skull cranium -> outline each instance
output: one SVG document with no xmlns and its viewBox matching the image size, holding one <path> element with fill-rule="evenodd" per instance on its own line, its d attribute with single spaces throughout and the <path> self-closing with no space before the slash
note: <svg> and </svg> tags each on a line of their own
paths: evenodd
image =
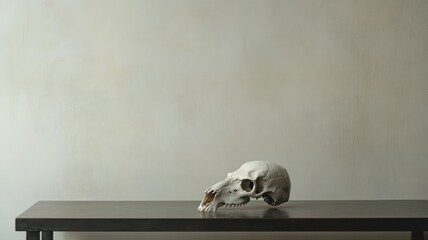
<svg viewBox="0 0 428 240">
<path fill-rule="evenodd" d="M 246 205 L 250 200 L 250 198 L 263 198 L 265 202 L 272 206 L 276 206 L 280 204 L 288 201 L 290 193 L 291 185 L 290 178 L 286 169 L 277 164 L 265 161 L 252 161 L 243 164 L 238 170 L 227 174 L 227 177 L 223 180 L 218 182 L 206 190 L 204 197 L 199 206 L 197 211 L 216 211 L 220 206 L 232 207 Z"/>
</svg>

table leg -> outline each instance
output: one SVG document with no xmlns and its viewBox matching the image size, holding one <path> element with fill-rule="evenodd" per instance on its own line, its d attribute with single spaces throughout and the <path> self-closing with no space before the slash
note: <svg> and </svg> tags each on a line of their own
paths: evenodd
<svg viewBox="0 0 428 240">
<path fill-rule="evenodd" d="M 40 232 L 38 231 L 27 231 L 26 234 L 26 240 L 40 240 Z"/>
<path fill-rule="evenodd" d="M 42 231 L 42 240 L 53 240 L 53 231 Z"/>
<path fill-rule="evenodd" d="M 424 238 L 424 231 L 416 230 L 415 230 L 411 232 L 411 240 L 423 240 Z"/>
</svg>

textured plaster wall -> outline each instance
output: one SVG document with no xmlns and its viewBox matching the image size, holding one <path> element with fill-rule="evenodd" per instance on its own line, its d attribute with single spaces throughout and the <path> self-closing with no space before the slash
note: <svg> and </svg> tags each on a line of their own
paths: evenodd
<svg viewBox="0 0 428 240">
<path fill-rule="evenodd" d="M 287 167 L 292 178 L 292 199 L 428 199 L 428 1 L 363 0 L 291 1 L 93 1 L 41 1 L 0 0 L 0 239 L 24 240 L 24 232 L 14 233 L 14 217 L 37 200 L 87 199 L 130 200 L 200 200 L 204 189 L 244 162 L 257 159 L 277 162 Z M 179 234 L 147 234 L 57 233 L 56 239 L 171 238 L 216 239 L 220 237 L 239 239 L 250 235 L 241 233 Z M 271 239 L 370 239 L 408 239 L 408 234 L 275 233 L 270 235 Z M 252 239 L 264 238 L 264 234 L 256 234 Z"/>
</svg>

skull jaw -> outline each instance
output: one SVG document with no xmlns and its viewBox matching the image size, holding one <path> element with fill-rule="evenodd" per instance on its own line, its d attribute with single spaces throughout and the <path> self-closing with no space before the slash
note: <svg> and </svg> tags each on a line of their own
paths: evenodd
<svg viewBox="0 0 428 240">
<path fill-rule="evenodd" d="M 215 212 L 218 208 L 223 206 L 228 207 L 237 207 L 245 205 L 250 201 L 250 197 L 246 197 L 237 202 L 228 202 L 221 199 L 215 199 L 211 202 L 204 203 L 204 201 L 202 201 L 197 209 L 198 211 L 203 212 L 207 212 L 211 211 Z"/>
<path fill-rule="evenodd" d="M 207 212 L 211 211 L 216 211 L 219 207 L 223 206 L 230 207 L 238 207 L 247 204 L 250 200 L 250 196 L 247 194 L 243 195 L 242 192 L 240 196 L 236 186 L 233 181 L 224 182 L 221 187 L 219 183 L 218 183 L 208 189 L 205 193 L 204 197 L 199 206 L 197 210 L 202 212 L 203 211 Z"/>
<path fill-rule="evenodd" d="M 205 192 L 205 193 L 204 197 L 199 206 L 197 209 L 199 211 L 208 211 L 212 209 L 215 211 L 217 207 L 217 204 L 214 204 L 214 200 L 215 198 L 216 192 L 209 191 L 211 192 Z"/>
<path fill-rule="evenodd" d="M 214 201 L 213 202 L 206 204 L 206 205 L 201 202 L 201 203 L 197 209 L 197 210 L 201 212 L 205 212 L 214 211 L 214 213 L 217 209 L 218 208 L 226 204 L 220 202 Z"/>
<path fill-rule="evenodd" d="M 205 192 L 203 199 L 197 209 L 199 211 L 209 211 L 211 210 L 216 211 L 217 208 L 220 202 L 216 203 L 216 196 L 219 191 L 221 191 L 222 188 L 230 183 L 230 179 L 226 177 L 226 179 L 220 181 L 215 184 L 207 189 Z"/>
</svg>

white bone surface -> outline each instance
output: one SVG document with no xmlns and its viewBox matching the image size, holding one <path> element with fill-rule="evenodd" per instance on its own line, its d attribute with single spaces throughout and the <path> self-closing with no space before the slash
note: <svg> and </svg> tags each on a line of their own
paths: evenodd
<svg viewBox="0 0 428 240">
<path fill-rule="evenodd" d="M 266 161 L 251 161 L 243 164 L 240 168 L 233 172 L 227 174 L 226 178 L 214 184 L 205 191 L 205 194 L 212 197 L 212 201 L 205 201 L 205 197 L 201 202 L 198 208 L 198 211 L 216 211 L 220 206 L 231 207 L 241 206 L 247 204 L 250 200 L 250 198 L 258 198 L 262 197 L 267 204 L 275 206 L 288 201 L 290 193 L 291 185 L 290 178 L 286 169 L 278 164 Z"/>
</svg>

